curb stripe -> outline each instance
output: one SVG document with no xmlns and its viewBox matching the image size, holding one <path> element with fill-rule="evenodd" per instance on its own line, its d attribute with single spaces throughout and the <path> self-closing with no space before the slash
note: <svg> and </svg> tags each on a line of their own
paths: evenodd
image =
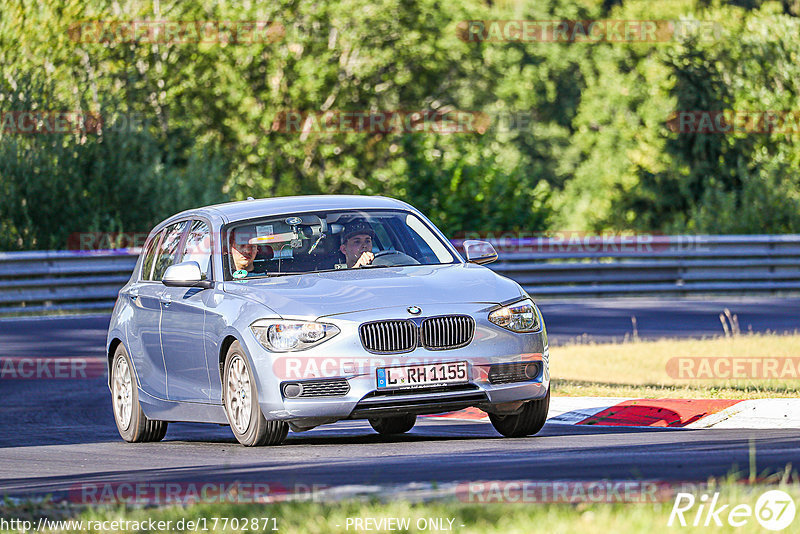
<svg viewBox="0 0 800 534">
<path fill-rule="evenodd" d="M 576 423 L 582 425 L 627 426 L 660 427 L 683 427 L 697 422 L 705 417 L 719 412 L 743 401 L 740 400 L 721 399 L 638 399 L 623 402 L 601 411 L 596 414 Z"/>
<path fill-rule="evenodd" d="M 489 421 L 487 413 L 475 407 L 470 407 L 465 409 L 450 413 L 442 414 L 438 414 L 427 416 L 428 417 L 439 418 L 482 421 L 481 420 Z"/>
</svg>

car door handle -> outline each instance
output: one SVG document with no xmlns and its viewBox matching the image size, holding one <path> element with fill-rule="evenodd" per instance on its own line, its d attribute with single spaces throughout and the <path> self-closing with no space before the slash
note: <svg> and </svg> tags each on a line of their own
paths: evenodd
<svg viewBox="0 0 800 534">
<path fill-rule="evenodd" d="M 161 296 L 159 300 L 164 306 L 165 307 L 169 307 L 172 301 L 171 297 L 167 295 L 168 296 Z"/>
<path fill-rule="evenodd" d="M 137 289 L 129 290 L 127 294 L 132 301 L 136 301 L 138 299 L 139 293 Z"/>
</svg>

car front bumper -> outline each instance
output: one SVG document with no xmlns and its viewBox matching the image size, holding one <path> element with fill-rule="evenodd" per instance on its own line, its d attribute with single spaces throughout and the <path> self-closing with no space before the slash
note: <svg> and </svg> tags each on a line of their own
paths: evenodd
<svg viewBox="0 0 800 534">
<path fill-rule="evenodd" d="M 436 351 L 418 348 L 411 352 L 399 354 L 371 354 L 362 347 L 357 326 L 367 319 L 375 321 L 375 316 L 319 319 L 336 325 L 342 331 L 336 337 L 309 350 L 285 353 L 274 353 L 266 350 L 252 337 L 248 342 L 259 387 L 259 403 L 266 418 L 291 421 L 297 430 L 343 419 L 382 417 L 405 413 L 428 414 L 449 412 L 471 406 L 504 413 L 519 406 L 521 402 L 545 397 L 549 389 L 549 356 L 545 329 L 525 334 L 510 332 L 491 323 L 486 319 L 488 307 L 476 313 L 473 307 L 470 314 L 476 322 L 473 341 L 464 348 Z M 463 361 L 468 363 L 467 382 L 453 385 L 395 389 L 378 389 L 377 368 L 386 367 Z M 340 385 L 346 380 L 346 393 L 334 396 L 324 396 L 287 398 L 283 393 L 283 385 L 290 383 L 304 383 L 309 380 L 315 382 L 332 380 Z M 489 376 L 491 366 L 538 361 L 540 371 L 533 378 L 507 383 L 493 383 Z M 396 317 L 396 311 L 385 312 L 388 318 Z M 448 307 L 448 313 L 466 312 Z"/>
</svg>

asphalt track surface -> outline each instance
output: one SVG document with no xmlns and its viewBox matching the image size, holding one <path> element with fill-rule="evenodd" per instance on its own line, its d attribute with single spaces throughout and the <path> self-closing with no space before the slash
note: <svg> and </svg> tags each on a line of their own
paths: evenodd
<svg viewBox="0 0 800 534">
<path fill-rule="evenodd" d="M 502 439 L 488 423 L 422 418 L 410 433 L 390 440 L 375 434 L 365 421 L 346 421 L 302 433 L 291 433 L 283 446 L 249 449 L 237 444 L 228 428 L 216 425 L 172 424 L 163 443 L 127 444 L 118 438 L 104 376 L 79 380 L 0 380 L 0 495 L 66 494 L 87 484 L 147 482 L 252 482 L 284 485 L 322 485 L 440 483 L 479 480 L 545 480 L 650 479 L 680 481 L 704 481 L 708 476 L 722 477 L 737 469 L 747 475 L 751 443 L 755 448 L 758 475 L 779 472 L 800 457 L 800 430 L 700 430 L 573 426 L 548 423 L 536 438 Z M 712 300 L 708 301 L 614 301 L 554 302 L 541 304 L 551 338 L 557 344 L 586 335 L 595 340 L 620 339 L 632 331 L 630 316 L 636 316 L 640 338 L 702 336 L 722 334 L 718 315 L 725 307 L 738 316 L 742 331 L 800 331 L 800 299 Z M 102 357 L 108 317 L 0 321 L 0 356 L 75 357 Z"/>
</svg>

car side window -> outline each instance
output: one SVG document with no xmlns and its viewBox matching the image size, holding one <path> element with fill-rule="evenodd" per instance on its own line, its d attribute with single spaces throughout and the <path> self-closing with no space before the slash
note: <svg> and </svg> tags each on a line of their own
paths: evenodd
<svg viewBox="0 0 800 534">
<path fill-rule="evenodd" d="M 207 223 L 199 220 L 195 220 L 190 227 L 186 242 L 180 262 L 191 261 L 196 261 L 200 267 L 200 271 L 204 274 L 206 278 L 211 278 L 210 270 L 212 245 L 210 232 Z"/>
<path fill-rule="evenodd" d="M 162 279 L 167 268 L 174 263 L 179 252 L 178 248 L 180 243 L 183 232 L 187 225 L 187 221 L 182 221 L 169 226 L 166 230 L 160 246 L 158 252 L 152 279 L 158 281 Z"/>
<path fill-rule="evenodd" d="M 151 280 L 152 269 L 154 262 L 157 248 L 163 235 L 163 231 L 153 236 L 152 240 L 148 244 L 144 254 L 144 259 L 140 277 L 141 280 Z"/>
</svg>

